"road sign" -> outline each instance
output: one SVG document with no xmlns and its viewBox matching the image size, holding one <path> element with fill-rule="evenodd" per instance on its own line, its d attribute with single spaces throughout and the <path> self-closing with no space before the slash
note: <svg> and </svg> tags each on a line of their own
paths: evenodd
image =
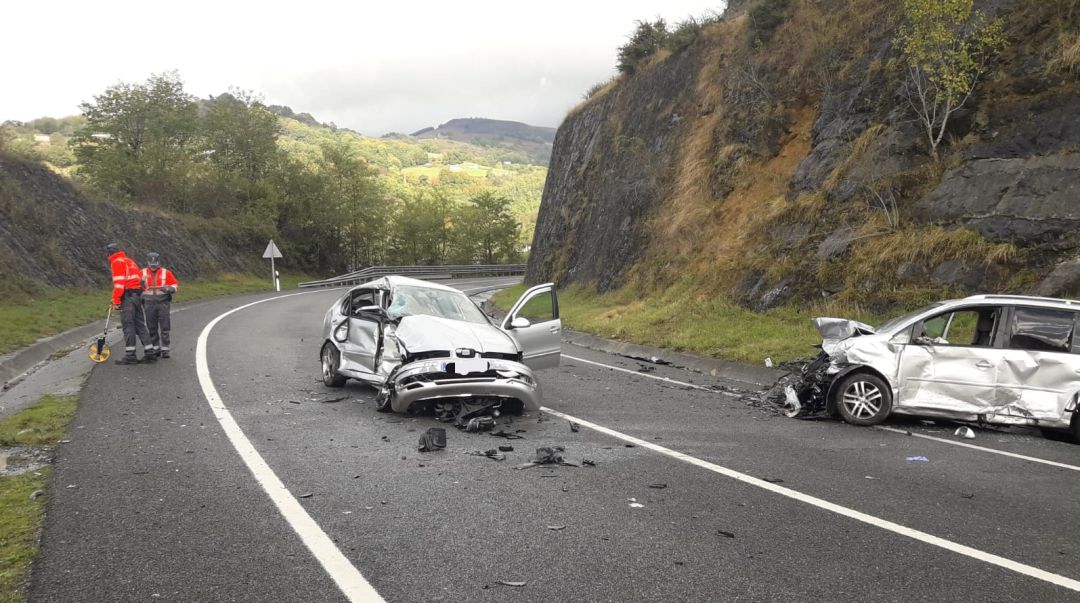
<svg viewBox="0 0 1080 603">
<path fill-rule="evenodd" d="M 271 259 L 272 282 L 276 291 L 280 291 L 280 283 L 274 260 L 283 257 L 280 251 L 271 238 L 262 256 L 265 259 Z"/>
<path fill-rule="evenodd" d="M 262 256 L 264 259 L 268 259 L 281 258 L 283 257 L 280 251 L 277 247 L 271 238 Z"/>
</svg>

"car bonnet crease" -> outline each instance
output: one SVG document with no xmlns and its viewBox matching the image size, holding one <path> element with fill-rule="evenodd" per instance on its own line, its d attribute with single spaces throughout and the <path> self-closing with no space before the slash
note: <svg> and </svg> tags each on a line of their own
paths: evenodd
<svg viewBox="0 0 1080 603">
<path fill-rule="evenodd" d="M 510 354 L 518 353 L 516 347 L 510 338 L 495 327 L 488 324 L 473 323 L 425 315 L 413 315 L 402 318 L 394 333 L 401 345 L 410 353 L 445 350 L 452 352 L 459 349 L 471 349 L 479 353 L 491 352 Z"/>
</svg>

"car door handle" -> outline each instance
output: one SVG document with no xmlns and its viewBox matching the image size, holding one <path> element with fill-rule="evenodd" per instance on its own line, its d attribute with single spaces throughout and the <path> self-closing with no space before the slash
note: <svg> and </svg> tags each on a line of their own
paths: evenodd
<svg viewBox="0 0 1080 603">
<path fill-rule="evenodd" d="M 551 326 L 553 327 L 549 327 L 550 332 L 554 334 L 556 334 L 560 332 L 560 328 L 556 326 Z"/>
<path fill-rule="evenodd" d="M 993 365 L 990 361 L 982 360 L 975 364 L 978 368 L 988 369 L 993 367 Z"/>
</svg>

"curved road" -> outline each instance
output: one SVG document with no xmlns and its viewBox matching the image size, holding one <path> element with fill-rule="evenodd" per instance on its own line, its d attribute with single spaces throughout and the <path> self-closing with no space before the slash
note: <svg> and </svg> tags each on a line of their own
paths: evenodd
<svg viewBox="0 0 1080 603">
<path fill-rule="evenodd" d="M 637 362 L 565 344 L 563 366 L 540 373 L 549 412 L 502 418 L 499 428 L 522 436 L 515 440 L 449 430 L 446 451 L 419 454 L 415 443 L 435 419 L 376 413 L 371 388 L 351 382 L 341 390 L 325 388 L 317 376 L 322 313 L 342 290 L 277 297 L 222 317 L 205 339 L 209 378 L 221 401 L 215 415 L 196 372 L 196 340 L 211 320 L 261 297 L 213 301 L 174 317 L 174 359 L 144 366 L 99 365 L 87 383 L 69 438 L 59 449 L 42 548 L 31 582 L 30 601 L 345 601 L 358 577 L 387 601 L 490 601 L 987 600 L 1077 600 L 1080 576 L 1080 534 L 1076 514 L 1080 491 L 1080 447 L 1021 434 L 980 430 L 972 448 L 959 446 L 949 430 L 912 421 L 891 426 L 942 441 L 824 421 L 794 421 L 768 415 L 736 399 L 700 387 L 724 383 L 718 379 L 661 366 L 643 374 Z M 519 468 L 539 446 L 564 445 L 567 461 L 592 460 L 596 466 Z M 510 279 L 477 279 L 452 283 L 467 292 L 490 288 Z M 512 444 L 502 463 L 468 453 Z M 249 469 L 257 457 L 274 480 Z M 223 407 L 236 425 L 234 434 L 220 420 Z M 562 412 L 582 423 L 574 432 Z"/>
</svg>

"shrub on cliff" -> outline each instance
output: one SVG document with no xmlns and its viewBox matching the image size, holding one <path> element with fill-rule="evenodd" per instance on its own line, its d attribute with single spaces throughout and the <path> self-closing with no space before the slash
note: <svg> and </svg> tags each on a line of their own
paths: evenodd
<svg viewBox="0 0 1080 603">
<path fill-rule="evenodd" d="M 617 69 L 622 73 L 629 74 L 634 72 L 638 65 L 654 54 L 664 46 L 669 34 L 666 23 L 663 19 L 659 18 L 652 22 L 644 21 L 637 21 L 635 32 L 631 34 L 629 42 L 619 48 Z"/>
</svg>

